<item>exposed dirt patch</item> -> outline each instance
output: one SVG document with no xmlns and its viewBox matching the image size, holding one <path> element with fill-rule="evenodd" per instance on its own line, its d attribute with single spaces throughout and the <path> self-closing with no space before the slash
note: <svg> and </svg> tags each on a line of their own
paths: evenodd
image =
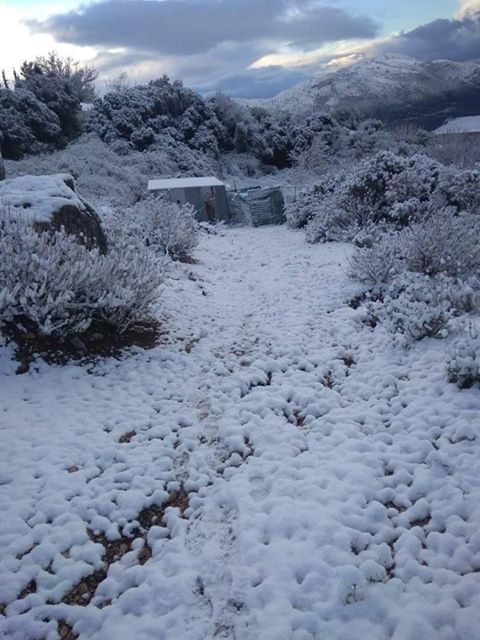
<svg viewBox="0 0 480 640">
<path fill-rule="evenodd" d="M 18 600 L 24 599 L 24 598 L 33 593 L 36 593 L 37 589 L 37 586 L 35 580 L 31 580 L 22 590 L 17 597 Z"/>
<path fill-rule="evenodd" d="M 125 433 L 121 436 L 120 437 L 118 441 L 120 443 L 129 443 L 136 434 L 136 432 L 134 431 L 130 431 Z"/>
<path fill-rule="evenodd" d="M 79 636 L 73 632 L 73 628 L 65 622 L 59 622 L 57 630 L 61 640 L 77 640 Z"/>
<path fill-rule="evenodd" d="M 4 331 L 8 341 L 12 342 L 16 345 L 15 356 L 19 364 L 17 370 L 17 374 L 26 373 L 32 364 L 38 357 L 52 364 L 64 364 L 71 360 L 86 362 L 94 361 L 100 357 L 119 357 L 123 350 L 132 346 L 137 346 L 147 349 L 153 348 L 157 343 L 161 334 L 159 322 L 154 321 L 139 324 L 120 334 L 107 324 L 95 323 L 86 331 L 81 334 L 63 338 L 43 335 L 39 333 L 34 325 L 25 318 L 17 318 L 12 322 L 5 324 Z"/>
<path fill-rule="evenodd" d="M 69 605 L 86 606 L 90 603 L 98 586 L 107 577 L 108 566 L 96 571 L 92 574 L 85 578 L 63 597 L 62 602 Z"/>
<path fill-rule="evenodd" d="M 411 528 L 416 527 L 424 528 L 425 527 L 431 522 L 431 515 L 427 515 L 425 518 L 421 519 L 417 519 L 411 522 L 410 524 Z"/>
<path fill-rule="evenodd" d="M 76 585 L 62 598 L 62 603 L 70 605 L 85 606 L 89 605 L 95 594 L 98 587 L 106 578 L 111 565 L 121 560 L 123 556 L 132 550 L 132 543 L 134 539 L 143 538 L 144 544 L 138 553 L 137 560 L 140 565 L 144 565 L 152 556 L 152 550 L 147 541 L 148 533 L 152 526 L 160 524 L 165 516 L 165 512 L 168 507 L 177 507 L 183 515 L 189 505 L 189 496 L 182 486 L 179 491 L 172 493 L 167 502 L 160 505 L 152 505 L 143 509 L 135 519 L 140 525 L 133 531 L 131 536 L 110 540 L 102 533 L 97 534 L 88 529 L 87 532 L 90 539 L 104 548 L 102 567 L 83 579 Z M 109 606 L 110 602 L 104 601 L 98 605 L 102 607 Z M 24 591 L 31 586 L 27 585 Z"/>
<path fill-rule="evenodd" d="M 326 387 L 332 390 L 335 385 L 335 380 L 332 372 L 330 370 L 323 379 L 323 383 L 325 387 Z"/>
<path fill-rule="evenodd" d="M 351 354 L 346 354 L 341 358 L 344 363 L 349 370 L 352 366 L 356 364 L 356 362 Z"/>
<path fill-rule="evenodd" d="M 301 415 L 301 411 L 298 409 L 296 409 L 291 413 L 284 412 L 284 416 L 289 423 L 299 428 L 303 428 L 305 423 L 305 417 Z"/>
</svg>

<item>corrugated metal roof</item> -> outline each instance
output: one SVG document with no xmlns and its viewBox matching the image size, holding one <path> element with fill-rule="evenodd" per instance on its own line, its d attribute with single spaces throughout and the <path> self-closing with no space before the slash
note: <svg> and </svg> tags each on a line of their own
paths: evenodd
<svg viewBox="0 0 480 640">
<path fill-rule="evenodd" d="M 163 179 L 153 179 L 148 181 L 148 190 L 163 190 L 205 187 L 225 186 L 226 185 L 216 178 L 211 176 L 204 177 L 192 177 Z"/>
<path fill-rule="evenodd" d="M 473 133 L 480 133 L 480 116 L 469 116 L 467 117 L 460 117 L 452 120 L 434 131 L 434 135 L 450 134 Z"/>
</svg>

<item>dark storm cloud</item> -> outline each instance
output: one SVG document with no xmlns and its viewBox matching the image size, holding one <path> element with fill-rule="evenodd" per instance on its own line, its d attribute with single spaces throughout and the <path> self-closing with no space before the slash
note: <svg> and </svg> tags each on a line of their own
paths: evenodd
<svg viewBox="0 0 480 640">
<path fill-rule="evenodd" d="M 408 32 L 402 33 L 379 47 L 378 52 L 393 52 L 400 53 L 423 60 L 448 59 L 458 61 L 480 60 L 480 13 L 474 13 L 458 19 L 439 19 Z"/>
<path fill-rule="evenodd" d="M 92 4 L 77 10 L 53 16 L 44 21 L 29 21 L 29 26 L 34 32 L 51 33 L 59 42 L 100 47 L 121 47 L 148 52 L 177 56 L 205 53 L 224 43 L 274 42 L 291 44 L 301 49 L 311 49 L 327 42 L 351 38 L 368 38 L 376 35 L 377 27 L 370 18 L 353 16 L 341 9 L 325 5 L 315 0 L 109 0 Z"/>
</svg>

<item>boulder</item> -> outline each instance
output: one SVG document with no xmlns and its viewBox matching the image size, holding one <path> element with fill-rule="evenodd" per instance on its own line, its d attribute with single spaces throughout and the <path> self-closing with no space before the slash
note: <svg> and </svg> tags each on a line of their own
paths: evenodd
<svg viewBox="0 0 480 640">
<path fill-rule="evenodd" d="M 68 234 L 75 235 L 79 241 L 89 248 L 97 248 L 104 254 L 107 249 L 107 240 L 99 216 L 95 211 L 76 191 L 73 177 L 67 174 L 58 174 L 39 176 L 24 176 L 0 181 L 0 203 L 11 217 L 17 217 L 32 223 L 37 230 L 58 230 L 63 227 Z"/>
</svg>

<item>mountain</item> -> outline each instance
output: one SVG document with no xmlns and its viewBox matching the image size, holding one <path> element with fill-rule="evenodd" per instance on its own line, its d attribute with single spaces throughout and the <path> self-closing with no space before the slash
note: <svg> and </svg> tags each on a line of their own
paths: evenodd
<svg viewBox="0 0 480 640">
<path fill-rule="evenodd" d="M 480 115 L 480 63 L 461 63 L 445 60 L 425 62 L 394 54 L 380 58 L 365 58 L 347 67 L 315 77 L 286 91 L 267 101 L 263 104 L 284 111 L 293 112 L 301 116 L 317 111 L 355 110 L 365 117 L 374 117 L 382 119 L 388 123 L 409 122 L 432 130 L 454 116 Z"/>
</svg>

